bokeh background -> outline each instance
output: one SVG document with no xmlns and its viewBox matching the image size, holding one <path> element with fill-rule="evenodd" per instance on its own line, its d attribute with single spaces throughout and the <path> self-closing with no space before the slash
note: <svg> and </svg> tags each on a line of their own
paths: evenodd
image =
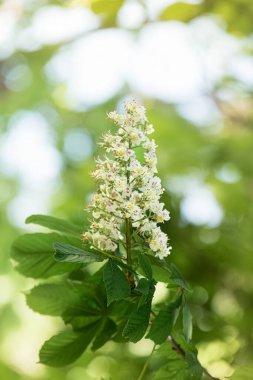
<svg viewBox="0 0 253 380">
<path fill-rule="evenodd" d="M 236 366 L 252 364 L 253 350 L 252 314 L 253 306 L 253 230 L 253 111 L 252 104 L 253 80 L 253 0 L 212 0 L 177 2 L 170 0 L 7 0 L 0 2 L 0 171 L 1 179 L 0 204 L 0 380 L 83 380 L 110 379 L 116 373 L 121 373 L 121 379 L 128 378 L 129 370 L 138 372 L 151 349 L 149 341 L 117 347 L 111 342 L 93 356 L 87 353 L 73 365 L 64 369 L 53 369 L 37 364 L 39 346 L 50 336 L 62 327 L 60 320 L 41 316 L 29 310 L 22 292 L 34 286 L 35 280 L 25 279 L 14 271 L 9 258 L 11 243 L 18 234 L 32 229 L 23 222 L 31 213 L 46 213 L 80 222 L 84 217 L 83 208 L 95 186 L 88 174 L 94 166 L 97 138 L 110 126 L 105 113 L 116 108 L 121 112 L 124 101 L 135 96 L 147 107 L 149 118 L 156 128 L 155 137 L 158 144 L 159 173 L 166 189 L 164 200 L 172 215 L 172 219 L 166 226 L 173 248 L 172 261 L 178 265 L 194 289 L 191 299 L 194 318 L 194 340 L 199 350 L 200 361 L 213 374 L 222 378 L 231 374 Z M 164 289 L 161 287 L 157 298 L 162 299 Z"/>
</svg>

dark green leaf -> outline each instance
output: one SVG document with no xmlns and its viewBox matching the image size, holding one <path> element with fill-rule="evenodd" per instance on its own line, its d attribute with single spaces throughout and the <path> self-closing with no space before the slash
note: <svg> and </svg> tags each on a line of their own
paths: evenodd
<svg viewBox="0 0 253 380">
<path fill-rule="evenodd" d="M 138 257 L 140 267 L 142 271 L 145 276 L 146 277 L 150 280 L 152 279 L 153 275 L 152 270 L 152 266 L 151 268 L 150 262 L 148 258 L 145 254 L 139 254 Z"/>
<path fill-rule="evenodd" d="M 58 242 L 54 243 L 55 253 L 54 257 L 56 261 L 63 262 L 85 263 L 100 262 L 106 259 L 102 256 L 95 253 L 86 251 L 77 247 L 71 245 Z"/>
<path fill-rule="evenodd" d="M 55 316 L 59 316 L 67 310 L 67 308 L 72 307 L 80 301 L 80 297 L 70 286 L 59 284 L 42 284 L 44 285 L 39 285 L 32 289 L 26 296 L 26 300 L 29 307 L 36 312 L 42 314 Z"/>
<path fill-rule="evenodd" d="M 116 324 L 114 323 L 112 319 L 108 318 L 104 321 L 104 322 L 100 331 L 97 335 L 95 339 L 91 348 L 95 351 L 96 350 L 103 346 L 106 342 L 110 340 L 114 333 L 116 332 L 117 328 Z"/>
<path fill-rule="evenodd" d="M 197 358 L 197 355 L 193 352 L 186 352 L 185 359 L 188 365 L 188 368 L 196 380 L 202 378 L 203 370 Z"/>
<path fill-rule="evenodd" d="M 138 305 L 137 309 L 133 311 L 129 318 L 123 331 L 123 337 L 128 338 L 130 341 L 135 342 L 139 341 L 144 335 L 148 327 L 150 317 L 152 300 L 154 293 L 155 289 L 154 282 L 150 282 L 150 287 L 148 296 L 143 295 L 141 301 Z"/>
<path fill-rule="evenodd" d="M 47 234 L 39 233 L 28 234 L 18 237 L 15 241 L 12 248 L 12 257 L 16 263 L 16 270 L 28 277 L 37 278 L 48 278 L 55 275 L 59 275 L 79 268 L 79 265 L 74 263 L 58 263 L 54 260 L 53 255 L 54 252 L 53 245 L 57 240 L 64 243 L 72 243 L 71 238 L 54 233 Z"/>
<path fill-rule="evenodd" d="M 131 289 L 130 291 L 130 286 L 127 280 L 125 275 L 118 267 L 113 260 L 109 259 L 107 263 L 104 268 L 103 277 L 107 295 L 107 305 L 109 305 L 114 301 L 122 299 L 130 295 Z"/>
<path fill-rule="evenodd" d="M 148 279 L 142 278 L 138 281 L 136 288 L 135 289 L 135 290 L 145 295 L 148 295 L 150 287 L 150 281 L 146 280 Z"/>
<path fill-rule="evenodd" d="M 187 303 L 185 303 L 183 309 L 183 331 L 186 341 L 188 342 L 191 340 L 192 336 L 192 316 L 189 307 Z"/>
<path fill-rule="evenodd" d="M 147 329 L 149 322 L 150 315 L 151 309 L 151 305 L 147 303 L 146 303 L 132 313 L 123 331 L 123 337 L 128 338 L 129 338 L 130 341 L 135 342 L 139 341 L 144 335 Z"/>
<path fill-rule="evenodd" d="M 74 236 L 80 237 L 83 231 L 81 227 L 64 220 L 55 217 L 44 215 L 32 215 L 27 218 L 25 222 L 28 224 L 30 223 L 39 225 L 45 227 L 50 228 L 48 229 L 68 234 L 70 234 Z"/>
<path fill-rule="evenodd" d="M 165 309 L 161 310 L 157 316 L 152 323 L 150 330 L 147 336 L 147 338 L 153 340 L 156 344 L 160 344 L 164 342 L 170 334 L 177 318 L 180 306 L 182 301 L 182 297 L 179 297 L 178 299 L 167 306 Z"/>
<path fill-rule="evenodd" d="M 75 361 L 84 351 L 90 343 L 95 335 L 98 327 L 97 323 L 85 327 L 87 328 L 81 332 L 77 333 L 70 330 L 64 331 L 59 334 L 54 336 L 44 343 L 40 351 L 39 358 L 40 356 L 40 363 L 45 364 L 49 366 L 58 367 L 65 366 Z"/>
<path fill-rule="evenodd" d="M 171 276 L 170 279 L 172 280 L 181 287 L 185 289 L 186 290 L 191 291 L 191 289 L 187 282 L 186 282 L 178 268 L 177 268 L 175 264 L 171 263 L 169 263 L 167 264 L 171 272 Z"/>
</svg>

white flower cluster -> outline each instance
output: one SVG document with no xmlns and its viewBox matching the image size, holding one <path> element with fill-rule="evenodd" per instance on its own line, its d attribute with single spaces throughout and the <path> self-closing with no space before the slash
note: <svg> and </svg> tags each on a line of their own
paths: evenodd
<svg viewBox="0 0 253 380">
<path fill-rule="evenodd" d="M 89 206 L 93 219 L 90 229 L 83 236 L 84 240 L 90 241 L 93 247 L 113 253 L 121 240 L 124 244 L 124 237 L 121 232 L 121 227 L 128 217 L 131 221 L 132 227 L 136 230 L 137 234 L 143 238 L 157 257 L 161 259 L 169 255 L 171 248 L 168 243 L 168 236 L 156 225 L 170 219 L 169 212 L 164 208 L 164 204 L 159 202 L 160 197 L 164 190 L 161 186 L 161 179 L 156 176 L 157 170 L 156 145 L 154 140 L 148 137 L 154 130 L 152 125 L 148 123 L 145 112 L 145 108 L 132 101 L 125 104 L 126 115 L 121 115 L 111 111 L 107 116 L 119 127 L 116 134 L 108 133 L 104 135 L 100 144 L 107 153 L 103 160 L 97 159 L 96 170 L 91 174 L 99 183 L 98 189 Z"/>
</svg>

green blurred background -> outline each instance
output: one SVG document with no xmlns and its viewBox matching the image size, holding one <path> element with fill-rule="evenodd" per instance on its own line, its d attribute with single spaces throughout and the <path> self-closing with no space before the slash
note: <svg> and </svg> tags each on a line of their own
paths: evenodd
<svg viewBox="0 0 253 380">
<path fill-rule="evenodd" d="M 172 219 L 166 226 L 173 248 L 171 260 L 177 264 L 194 289 L 191 299 L 194 318 L 194 340 L 199 350 L 199 358 L 212 374 L 222 378 L 231 374 L 236 366 L 252 364 L 253 350 L 252 314 L 253 306 L 253 231 L 253 118 L 252 103 L 253 81 L 253 0 L 209 0 L 178 3 L 172 0 L 54 0 L 8 0 L 0 2 L 0 171 L 1 179 L 0 202 L 0 380 L 58 380 L 132 379 L 130 373 L 138 373 L 153 345 L 147 340 L 138 344 L 120 345 L 109 343 L 94 355 L 87 353 L 73 365 L 64 369 L 53 369 L 37 364 L 39 348 L 44 341 L 62 327 L 60 319 L 41 316 L 29 310 L 22 292 L 32 287 L 36 281 L 23 278 L 13 270 L 9 257 L 11 243 L 21 232 L 34 230 L 23 222 L 31 213 L 46 213 L 80 222 L 84 219 L 83 209 L 95 187 L 88 174 L 94 166 L 97 138 L 110 126 L 105 113 L 115 108 L 121 112 L 124 101 L 135 96 L 147 107 L 149 118 L 156 128 L 155 136 L 158 146 L 159 173 L 166 189 L 164 201 L 171 211 Z M 164 289 L 161 284 L 156 301 L 163 301 Z"/>
</svg>

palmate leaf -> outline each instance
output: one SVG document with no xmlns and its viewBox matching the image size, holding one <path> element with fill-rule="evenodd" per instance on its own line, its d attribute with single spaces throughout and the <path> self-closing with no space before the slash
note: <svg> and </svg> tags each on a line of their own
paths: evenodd
<svg viewBox="0 0 253 380">
<path fill-rule="evenodd" d="M 44 343 L 40 351 L 39 357 L 40 359 L 40 363 L 45 364 L 49 366 L 58 367 L 65 366 L 71 363 L 77 359 L 85 350 L 91 342 L 95 335 L 99 327 L 100 322 L 96 322 L 87 326 L 83 330 L 79 332 L 75 332 L 68 330 L 62 332 L 54 336 Z"/>
<path fill-rule="evenodd" d="M 180 306 L 181 306 L 182 298 L 180 295 L 174 302 L 170 303 L 167 307 L 162 310 L 161 310 L 152 323 L 150 330 L 147 336 L 147 337 L 155 342 L 155 344 L 160 344 L 164 342 L 170 334 L 177 318 Z"/>
<path fill-rule="evenodd" d="M 59 275 L 69 272 L 79 268 L 80 264 L 72 263 L 57 263 L 53 257 L 54 250 L 53 245 L 56 241 L 72 244 L 77 241 L 76 239 L 54 233 L 45 234 L 43 233 L 36 233 L 32 234 L 28 234 L 18 237 L 14 242 L 12 248 L 12 257 L 16 263 L 15 269 L 27 277 L 38 278 L 48 278 L 52 276 Z"/>
<path fill-rule="evenodd" d="M 89 252 L 80 248 L 73 246 L 72 245 L 59 242 L 54 243 L 55 253 L 54 257 L 56 261 L 63 262 L 84 263 L 101 262 L 107 258 L 100 255 L 96 253 L 90 252 Z"/>
<path fill-rule="evenodd" d="M 113 260 L 109 259 L 107 263 L 104 268 L 103 274 L 103 278 L 106 290 L 107 298 L 107 303 L 108 307 L 113 301 L 119 300 L 125 298 L 129 296 L 131 291 L 129 283 L 126 278 L 125 274 L 119 268 Z"/>
<path fill-rule="evenodd" d="M 27 304 L 32 310 L 41 314 L 55 316 L 59 316 L 63 314 L 69 307 L 73 308 L 78 306 L 81 302 L 84 303 L 82 299 L 72 287 L 65 284 L 43 284 L 35 287 L 26 295 L 26 300 Z"/>
<path fill-rule="evenodd" d="M 65 234 L 69 234 L 78 237 L 79 239 L 81 235 L 83 230 L 82 227 L 79 226 L 64 220 L 54 217 L 46 215 L 42 215 L 38 214 L 36 215 L 32 215 L 27 218 L 25 222 L 28 224 L 36 224 L 47 228 L 54 231 L 61 232 Z"/>
</svg>

